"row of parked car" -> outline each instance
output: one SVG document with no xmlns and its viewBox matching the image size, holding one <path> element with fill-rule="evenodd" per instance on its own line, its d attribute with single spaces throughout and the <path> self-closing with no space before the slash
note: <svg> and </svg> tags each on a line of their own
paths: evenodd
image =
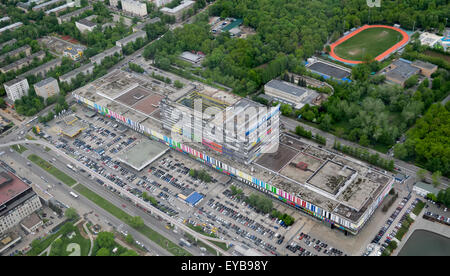
<svg viewBox="0 0 450 276">
<path fill-rule="evenodd" d="M 442 223 L 448 225 L 450 225 L 450 219 L 449 217 L 445 217 L 441 215 L 427 211 L 423 216 L 425 218 L 429 220 L 430 220 Z"/>
<path fill-rule="evenodd" d="M 411 196 L 412 195 L 408 195 L 408 196 L 403 198 L 401 202 L 399 204 L 395 211 L 391 214 L 390 218 L 386 221 L 386 224 L 382 227 L 378 233 L 372 241 L 372 243 L 380 244 L 380 241 L 383 236 L 387 231 L 393 222 L 397 217 L 398 215 L 409 200 Z"/>
</svg>

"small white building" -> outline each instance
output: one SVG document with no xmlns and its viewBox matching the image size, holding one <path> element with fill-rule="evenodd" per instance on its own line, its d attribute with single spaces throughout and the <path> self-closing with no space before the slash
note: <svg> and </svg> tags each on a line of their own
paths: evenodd
<svg viewBox="0 0 450 276">
<path fill-rule="evenodd" d="M 436 195 L 436 197 L 440 190 L 441 189 L 436 188 L 431 184 L 423 183 L 425 182 L 416 182 L 413 187 L 413 191 L 419 195 L 424 197 L 428 194 L 430 193 Z"/>
<path fill-rule="evenodd" d="M 7 95 L 7 98 L 11 100 L 13 102 L 18 99 L 22 98 L 24 95 L 28 95 L 29 87 L 29 85 L 27 79 L 23 78 L 16 78 L 12 80 L 3 84 Z"/>
<path fill-rule="evenodd" d="M 51 96 L 58 94 L 60 90 L 59 87 L 57 80 L 51 77 L 48 78 L 43 80 L 35 84 L 34 85 L 35 91 L 37 95 L 41 96 L 45 99 L 46 99 Z"/>
<path fill-rule="evenodd" d="M 309 90 L 303 87 L 298 86 L 293 84 L 278 80 L 272 80 L 264 86 L 264 90 L 265 94 L 270 96 L 282 102 L 291 103 L 294 108 L 300 108 L 303 106 L 302 101 L 309 95 Z"/>
</svg>

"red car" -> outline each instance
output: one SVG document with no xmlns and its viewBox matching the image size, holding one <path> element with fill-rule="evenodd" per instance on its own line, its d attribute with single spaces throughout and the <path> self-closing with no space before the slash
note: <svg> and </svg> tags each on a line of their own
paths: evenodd
<svg viewBox="0 0 450 276">
<path fill-rule="evenodd" d="M 124 204 L 121 205 L 123 206 L 121 207 L 126 208 L 126 205 Z"/>
</svg>

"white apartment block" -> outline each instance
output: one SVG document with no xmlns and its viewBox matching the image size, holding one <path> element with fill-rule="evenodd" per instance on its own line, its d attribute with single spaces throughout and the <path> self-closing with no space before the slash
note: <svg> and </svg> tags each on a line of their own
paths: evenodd
<svg viewBox="0 0 450 276">
<path fill-rule="evenodd" d="M 11 100 L 13 102 L 18 99 L 28 94 L 29 86 L 27 79 L 23 78 L 17 78 L 3 84 L 7 95 L 7 98 Z"/>
<path fill-rule="evenodd" d="M 141 2 L 132 0 L 121 0 L 122 6 L 122 10 L 129 13 L 139 16 L 143 16 L 147 15 L 147 8 L 146 3 Z"/>
</svg>

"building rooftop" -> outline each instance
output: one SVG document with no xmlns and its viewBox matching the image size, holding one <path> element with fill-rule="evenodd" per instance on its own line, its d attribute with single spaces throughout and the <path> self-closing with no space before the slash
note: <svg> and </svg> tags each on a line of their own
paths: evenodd
<svg viewBox="0 0 450 276">
<path fill-rule="evenodd" d="M 5 86 L 9 86 L 8 87 L 18 83 L 24 80 L 26 78 L 20 77 L 16 77 L 16 78 L 5 83 L 4 84 Z"/>
<path fill-rule="evenodd" d="M 36 213 L 32 213 L 32 214 L 28 216 L 21 221 L 21 224 L 27 228 L 28 229 L 30 229 L 42 222 L 38 215 Z"/>
<path fill-rule="evenodd" d="M 82 19 L 78 21 L 76 21 L 80 24 L 84 25 L 88 27 L 95 27 L 97 24 L 86 19 Z"/>
<path fill-rule="evenodd" d="M 94 68 L 94 65 L 92 63 L 88 63 L 88 64 L 83 65 L 67 73 L 62 76 L 60 76 L 60 79 L 64 80 L 73 77 L 73 76 L 86 71 Z"/>
<path fill-rule="evenodd" d="M 386 76 L 401 81 L 405 81 L 415 74 L 419 73 L 420 69 L 416 67 L 412 66 L 412 62 L 403 59 L 399 59 L 395 61 L 391 64 L 391 66 L 392 70 L 385 72 Z"/>
<path fill-rule="evenodd" d="M 0 28 L 0 33 L 4 32 L 5 31 L 10 29 L 19 27 L 23 25 L 23 23 L 21 22 L 18 22 L 14 23 L 10 25 L 6 26 L 2 28 Z"/>
<path fill-rule="evenodd" d="M 23 58 L 16 61 L 3 67 L 2 69 L 6 71 L 8 71 L 15 68 L 20 65 L 24 63 L 27 63 L 31 61 L 35 58 L 41 59 L 45 56 L 45 52 L 41 50 L 41 51 L 35 53 Z"/>
<path fill-rule="evenodd" d="M 56 81 L 57 80 L 52 77 L 48 77 L 50 78 L 47 78 L 33 85 L 37 87 L 42 87 L 52 82 Z"/>
<path fill-rule="evenodd" d="M 180 57 L 189 61 L 192 62 L 196 63 L 200 61 L 203 57 L 204 56 L 199 55 L 186 51 L 180 55 Z"/>
<path fill-rule="evenodd" d="M 146 37 L 147 35 L 145 31 L 137 31 L 128 36 L 117 41 L 123 45 L 125 45 L 129 42 L 135 40 L 137 38 L 142 37 Z"/>
<path fill-rule="evenodd" d="M 137 144 L 134 144 L 130 147 L 123 150 L 117 157 L 120 161 L 133 168 L 134 169 L 139 171 L 143 169 L 148 165 L 161 156 L 170 149 L 165 145 L 160 143 L 146 138 L 142 138 Z"/>
<path fill-rule="evenodd" d="M 185 0 L 179 5 L 173 8 L 169 8 L 165 7 L 161 9 L 161 11 L 166 12 L 172 13 L 176 13 L 195 3 L 195 1 L 187 0 Z"/>
<path fill-rule="evenodd" d="M 438 192 L 439 194 L 440 189 L 436 188 L 432 185 L 427 183 L 421 182 L 419 181 L 414 184 L 414 186 L 427 191 L 430 193 L 432 193 L 437 196 Z"/>
<path fill-rule="evenodd" d="M 412 64 L 412 65 L 420 68 L 423 68 L 427 69 L 432 70 L 438 67 L 437 65 L 427 62 L 426 62 L 419 60 L 415 60 Z"/>
<path fill-rule="evenodd" d="M 0 168 L 0 206 L 5 204 L 19 195 L 31 188 L 25 183 L 16 176 L 10 172 L 8 172 L 2 168 Z"/>
<path fill-rule="evenodd" d="M 31 75 L 35 75 L 42 72 L 47 70 L 47 68 L 49 68 L 57 66 L 61 64 L 62 63 L 62 59 L 61 58 L 57 58 L 50 61 L 41 65 L 26 72 L 18 76 L 21 77 L 25 77 Z"/>
<path fill-rule="evenodd" d="M 307 92 L 308 91 L 304 88 L 282 81 L 278 80 L 270 80 L 266 85 L 266 86 L 279 90 L 283 91 L 283 92 L 291 94 L 295 96 L 300 96 Z"/>
<path fill-rule="evenodd" d="M 59 6 L 45 12 L 48 16 L 51 13 L 58 12 L 65 9 L 69 7 L 73 7 L 75 4 L 75 2 L 70 2 L 68 3 L 67 3 L 63 5 Z"/>
<path fill-rule="evenodd" d="M 89 6 L 84 7 L 69 13 L 59 16 L 60 19 L 63 20 L 67 18 L 71 18 L 75 16 L 77 16 L 83 13 L 84 11 L 89 10 L 93 8 L 90 4 Z"/>
</svg>

